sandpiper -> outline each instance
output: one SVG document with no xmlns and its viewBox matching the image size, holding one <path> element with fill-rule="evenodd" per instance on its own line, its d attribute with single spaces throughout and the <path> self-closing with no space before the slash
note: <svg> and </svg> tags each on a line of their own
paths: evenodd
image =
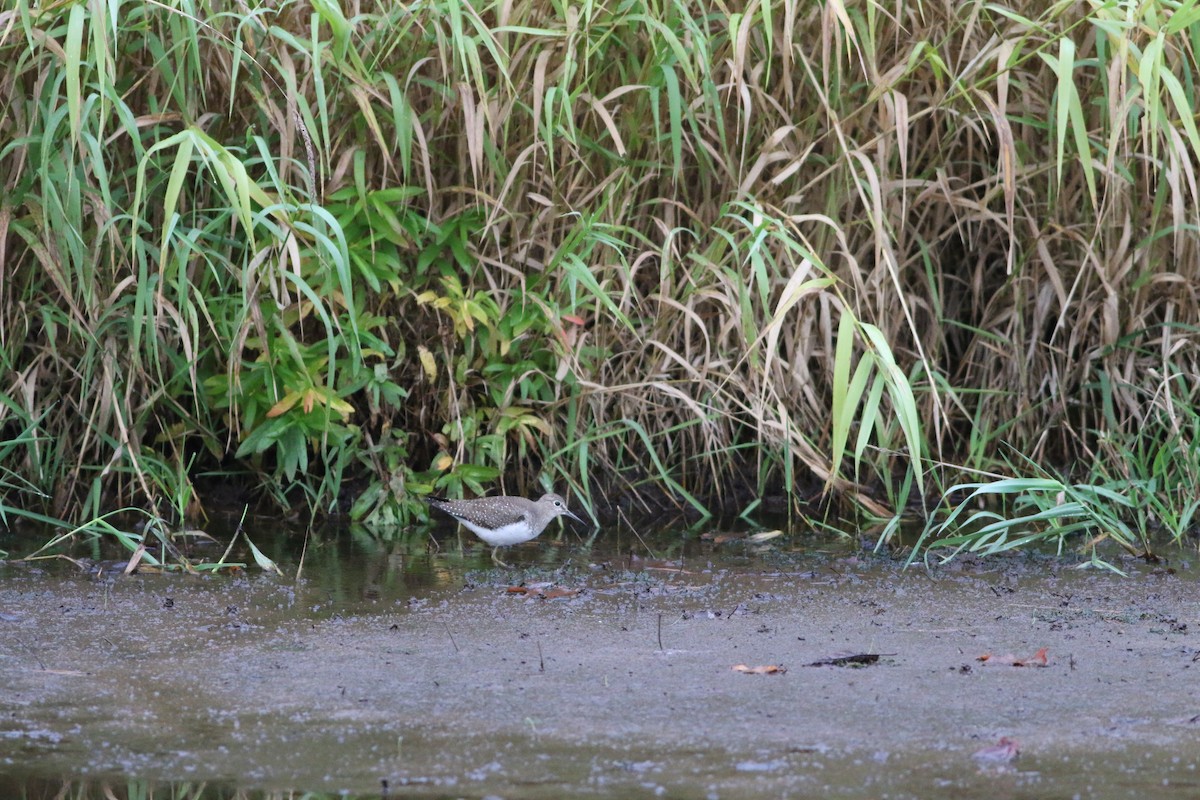
<svg viewBox="0 0 1200 800">
<path fill-rule="evenodd" d="M 432 496 L 426 498 L 430 505 L 456 519 L 486 543 L 493 546 L 492 558 L 495 563 L 508 567 L 497 555 L 499 548 L 535 539 L 553 519 L 564 515 L 583 523 L 581 519 L 569 511 L 563 498 L 553 493 L 547 493 L 536 502 L 522 497 L 506 496 L 487 497 L 468 500 L 449 500 Z"/>
</svg>

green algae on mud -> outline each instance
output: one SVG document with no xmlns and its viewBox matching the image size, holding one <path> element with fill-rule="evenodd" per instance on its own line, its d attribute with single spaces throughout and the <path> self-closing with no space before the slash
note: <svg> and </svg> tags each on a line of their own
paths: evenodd
<svg viewBox="0 0 1200 800">
<path fill-rule="evenodd" d="M 68 782 L 80 798 L 107 781 L 207 782 L 264 797 L 291 790 L 378 797 L 382 781 L 403 796 L 783 797 L 1141 796 L 1149 791 L 1184 793 L 1195 778 L 1200 704 L 1190 692 L 1198 649 L 1191 641 L 1198 613 L 1194 571 L 1129 567 L 1130 578 L 1083 572 L 1026 557 L 954 563 L 939 569 L 908 569 L 830 541 L 822 554 L 690 546 L 665 560 L 643 561 L 551 541 L 517 549 L 522 569 L 470 571 L 488 563 L 486 547 L 413 553 L 327 541 L 297 581 L 254 575 L 238 577 L 135 576 L 100 579 L 20 565 L 0 565 L 0 772 L 12 780 Z M 971 755 L 1004 735 L 1019 742 L 1021 754 L 1011 765 L 981 766 Z M 887 654 L 869 668 L 804 667 L 845 651 Z M 575 593 L 549 600 L 507 590 L 522 579 L 556 582 Z M 1046 646 L 1046 668 L 997 666 L 976 660 L 983 654 L 1028 656 Z M 737 664 L 787 666 L 783 675 L 744 675 L 730 669 Z"/>
</svg>

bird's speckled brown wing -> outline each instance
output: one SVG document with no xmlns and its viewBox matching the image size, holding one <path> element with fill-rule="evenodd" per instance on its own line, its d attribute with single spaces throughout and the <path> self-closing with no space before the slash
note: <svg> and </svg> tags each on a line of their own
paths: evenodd
<svg viewBox="0 0 1200 800">
<path fill-rule="evenodd" d="M 455 518 L 466 520 L 480 526 L 493 529 L 527 520 L 529 515 L 528 508 L 518 508 L 517 505 L 533 504 L 529 501 L 515 505 L 512 497 L 496 497 L 494 498 L 481 498 L 467 501 L 455 500 L 431 500 L 431 505 Z"/>
</svg>

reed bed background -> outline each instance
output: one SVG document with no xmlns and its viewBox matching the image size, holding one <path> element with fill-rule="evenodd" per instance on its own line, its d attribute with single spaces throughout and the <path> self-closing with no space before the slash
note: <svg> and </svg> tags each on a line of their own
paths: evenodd
<svg viewBox="0 0 1200 800">
<path fill-rule="evenodd" d="M 614 504 L 753 511 L 770 496 L 797 514 L 821 496 L 843 511 L 894 521 L 918 508 L 929 522 L 923 544 L 989 550 L 1080 532 L 1142 551 L 1157 530 L 1187 536 L 1197 500 L 1198 155 L 1196 63 L 1200 10 L 1195 3 L 720 2 L 716 0 L 331 2 L 14 2 L 0 14 L 0 492 L 4 513 L 76 521 L 132 504 L 169 520 L 196 510 L 221 481 L 252 486 L 260 501 L 396 524 L 415 518 L 421 493 L 535 492 L 552 484 L 597 511 Z M 948 504 L 987 499 L 989 519 Z"/>
</svg>

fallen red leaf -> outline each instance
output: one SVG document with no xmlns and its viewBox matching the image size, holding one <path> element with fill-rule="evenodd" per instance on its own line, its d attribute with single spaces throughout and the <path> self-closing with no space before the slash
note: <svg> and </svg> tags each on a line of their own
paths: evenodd
<svg viewBox="0 0 1200 800">
<path fill-rule="evenodd" d="M 737 664 L 732 667 L 732 670 L 745 674 L 757 674 L 761 675 L 772 674 L 783 674 L 787 671 L 786 667 L 779 665 L 766 665 L 751 667 L 744 664 Z"/>
<path fill-rule="evenodd" d="M 1012 762 L 1018 757 L 1020 751 L 1018 742 L 1005 736 L 1000 738 L 996 744 L 979 749 L 972 754 L 973 758 L 983 763 L 1000 764 L 1006 764 Z"/>
<path fill-rule="evenodd" d="M 1030 658 L 1019 658 L 1010 653 L 1002 656 L 995 656 L 991 654 L 980 655 L 976 660 L 985 663 L 1018 667 L 1048 667 L 1048 648 L 1042 647 Z"/>
</svg>

